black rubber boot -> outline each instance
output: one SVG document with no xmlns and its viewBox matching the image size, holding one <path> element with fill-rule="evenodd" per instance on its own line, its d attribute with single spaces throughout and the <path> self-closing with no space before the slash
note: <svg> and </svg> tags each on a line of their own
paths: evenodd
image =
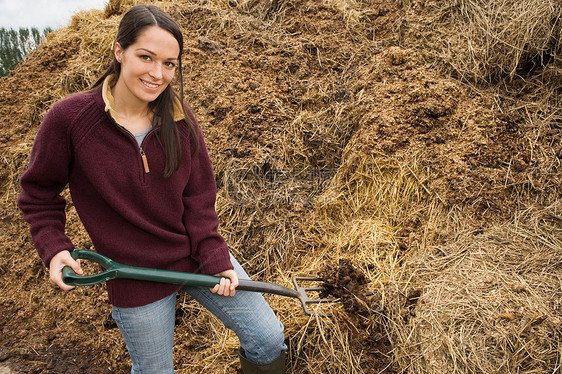
<svg viewBox="0 0 562 374">
<path fill-rule="evenodd" d="M 242 349 L 238 351 L 241 364 L 242 370 L 244 374 L 285 374 L 285 352 L 282 352 L 281 355 L 272 362 L 268 364 L 260 365 L 255 364 L 250 361 L 246 358 Z"/>
</svg>

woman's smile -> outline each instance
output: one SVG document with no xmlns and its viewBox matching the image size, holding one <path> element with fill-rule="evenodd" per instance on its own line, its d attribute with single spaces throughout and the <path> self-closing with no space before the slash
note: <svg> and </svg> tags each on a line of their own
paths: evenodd
<svg viewBox="0 0 562 374">
<path fill-rule="evenodd" d="M 147 87 L 151 89 L 156 89 L 161 85 L 157 84 L 150 83 L 146 81 L 141 79 L 141 82 Z"/>
</svg>

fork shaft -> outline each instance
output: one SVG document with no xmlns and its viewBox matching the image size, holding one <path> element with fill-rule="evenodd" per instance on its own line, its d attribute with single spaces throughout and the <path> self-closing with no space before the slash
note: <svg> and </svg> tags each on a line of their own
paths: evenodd
<svg viewBox="0 0 562 374">
<path fill-rule="evenodd" d="M 258 281 L 249 280 L 243 279 L 239 279 L 239 285 L 236 290 L 240 290 L 256 292 L 260 292 L 296 298 L 300 298 L 299 294 L 296 290 L 289 288 L 276 284 Z"/>
</svg>

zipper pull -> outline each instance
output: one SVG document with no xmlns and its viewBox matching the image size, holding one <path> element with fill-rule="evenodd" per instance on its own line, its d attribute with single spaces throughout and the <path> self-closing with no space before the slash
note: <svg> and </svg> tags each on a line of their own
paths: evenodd
<svg viewBox="0 0 562 374">
<path fill-rule="evenodd" d="M 148 161 L 143 149 L 142 150 L 142 146 L 140 149 L 141 158 L 142 160 L 145 173 L 149 173 L 150 172 L 148 164 Z"/>
</svg>

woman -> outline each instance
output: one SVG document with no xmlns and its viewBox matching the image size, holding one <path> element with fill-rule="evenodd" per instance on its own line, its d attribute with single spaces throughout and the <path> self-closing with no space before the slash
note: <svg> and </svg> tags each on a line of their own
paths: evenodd
<svg viewBox="0 0 562 374">
<path fill-rule="evenodd" d="M 90 91 L 72 95 L 56 103 L 46 115 L 35 139 L 28 168 L 20 178 L 22 190 L 17 202 L 30 228 L 35 247 L 49 270 L 51 281 L 65 291 L 72 288 L 62 282 L 62 268 L 69 265 L 78 275 L 83 273 L 79 262 L 72 259 L 69 252 L 75 247 L 65 233 L 65 200 L 59 195 L 68 183 L 75 207 L 97 251 L 118 262 L 134 266 L 218 275 L 222 277 L 220 284 L 211 289 L 199 288 L 184 289 L 238 335 L 241 346 L 239 353 L 244 373 L 284 373 L 284 338 L 282 325 L 259 293 L 236 291 L 239 277 L 249 277 L 230 254 L 224 239 L 217 233 L 218 219 L 215 209 L 216 186 L 209 158 L 200 128 L 188 107 L 174 92 L 170 84 L 177 71 L 180 85 L 183 86 L 181 63 L 183 37 L 178 26 L 165 12 L 154 6 L 138 5 L 128 10 L 120 23 L 114 47 L 114 59 L 110 67 Z M 132 373 L 174 373 L 172 355 L 176 294 L 182 286 L 160 283 L 118 279 L 107 282 L 108 295 L 114 317 L 125 341 L 132 361 Z"/>
</svg>

